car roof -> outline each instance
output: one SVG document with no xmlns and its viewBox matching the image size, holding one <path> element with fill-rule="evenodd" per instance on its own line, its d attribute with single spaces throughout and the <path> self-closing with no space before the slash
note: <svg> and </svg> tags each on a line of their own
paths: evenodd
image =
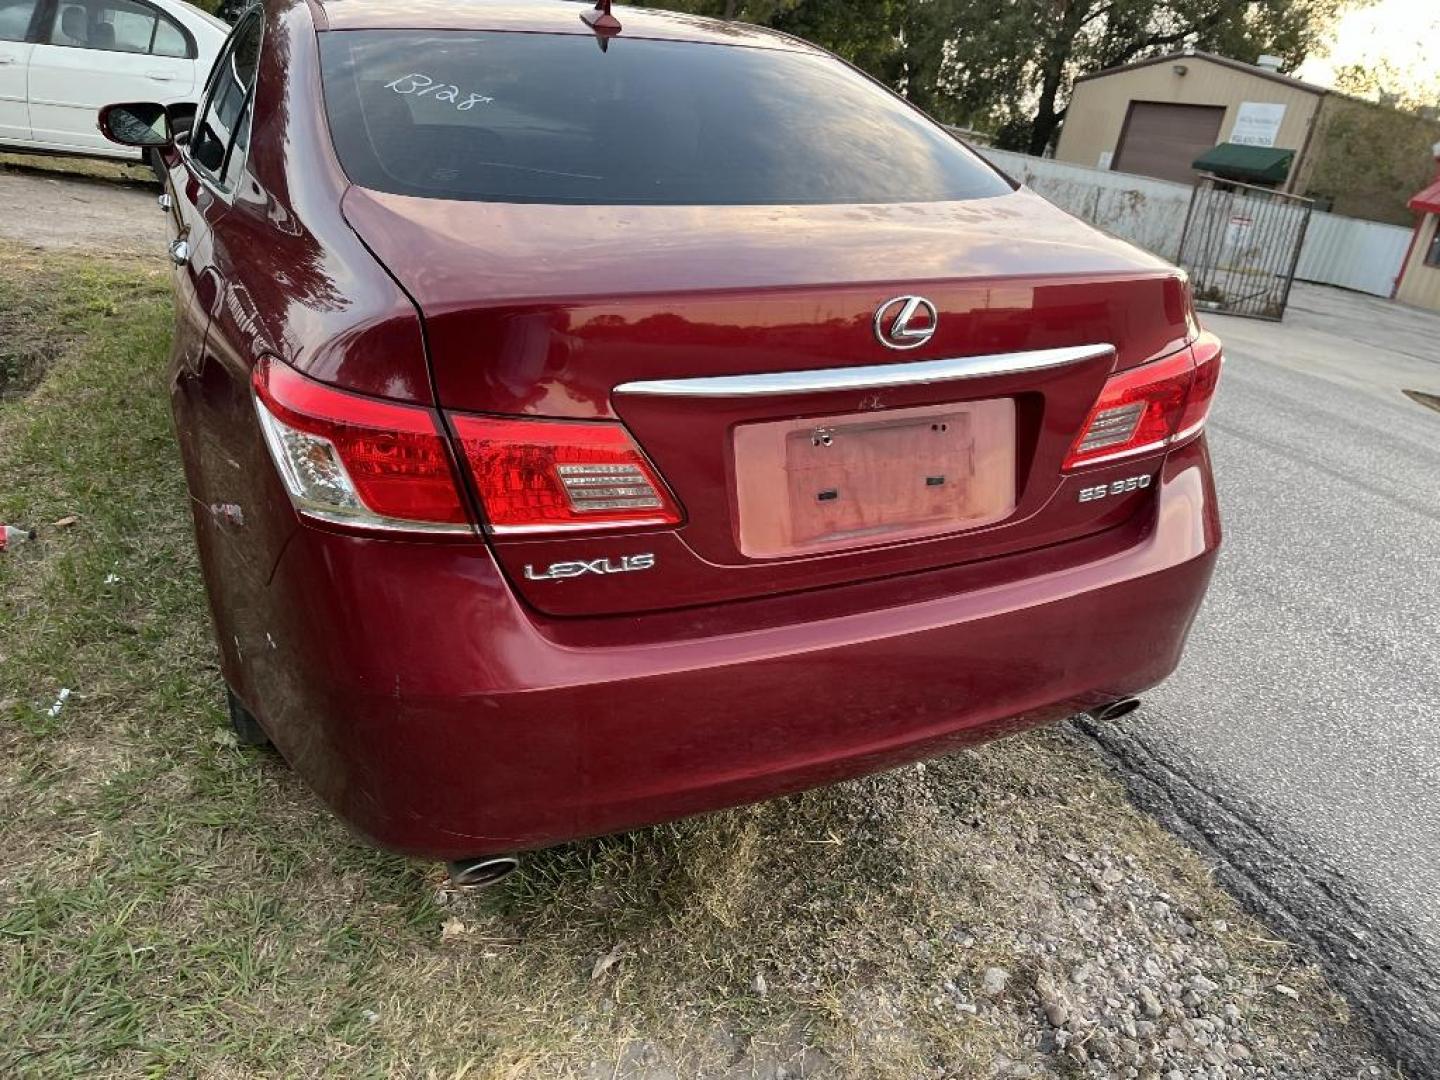
<svg viewBox="0 0 1440 1080">
<path fill-rule="evenodd" d="M 326 23 L 321 29 L 338 30 L 391 28 L 479 30 L 587 35 L 594 32 L 579 17 L 591 4 L 566 0 L 340 0 L 314 0 Z M 743 46 L 824 54 L 822 50 L 787 35 L 747 24 L 655 9 L 615 6 L 613 12 L 623 25 L 619 38 L 645 38 Z"/>
</svg>

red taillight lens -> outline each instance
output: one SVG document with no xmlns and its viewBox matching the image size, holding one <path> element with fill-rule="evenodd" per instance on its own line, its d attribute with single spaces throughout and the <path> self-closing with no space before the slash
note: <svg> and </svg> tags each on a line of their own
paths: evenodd
<svg viewBox="0 0 1440 1080">
<path fill-rule="evenodd" d="M 473 532 L 452 468 L 450 452 L 436 416 L 430 409 L 351 394 L 309 379 L 280 362 L 264 357 L 254 368 L 252 379 L 261 427 L 280 474 L 298 510 L 315 518 L 365 527 L 450 532 Z"/>
<path fill-rule="evenodd" d="M 1220 378 L 1221 352 L 1218 340 L 1204 333 L 1193 346 L 1170 356 L 1109 377 L 1080 434 L 1063 463 L 1064 470 L 1162 449 L 1176 440 L 1196 434 L 1203 425 Z"/>
<path fill-rule="evenodd" d="M 664 483 L 623 427 L 619 423 L 515 419 L 450 414 L 450 420 L 492 530 L 498 533 L 674 524 L 681 520 L 679 509 Z"/>
<path fill-rule="evenodd" d="M 1180 440 L 1198 432 L 1202 428 L 1207 417 L 1217 389 L 1223 363 L 1223 354 L 1220 340 L 1214 335 L 1207 332 L 1201 334 L 1194 344 L 1195 374 L 1175 439 Z"/>
</svg>

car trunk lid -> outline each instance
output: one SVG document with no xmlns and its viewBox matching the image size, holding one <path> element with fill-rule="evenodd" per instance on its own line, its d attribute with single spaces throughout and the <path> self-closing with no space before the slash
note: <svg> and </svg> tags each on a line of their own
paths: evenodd
<svg viewBox="0 0 1440 1080">
<path fill-rule="evenodd" d="M 1020 551 L 1105 528 L 1135 509 L 1131 499 L 1083 509 L 1056 495 L 1067 482 L 1059 466 L 1109 373 L 1181 349 L 1195 329 L 1179 271 L 1062 213 L 1029 192 L 962 202 L 849 206 L 560 206 L 419 199 L 352 188 L 344 199 L 347 218 L 416 302 L 423 315 L 438 403 L 452 412 L 623 422 L 684 508 L 684 522 L 674 528 L 491 537 L 498 555 L 520 593 L 547 613 L 587 615 L 701 604 L 907 573 Z M 923 296 L 939 314 L 931 336 L 914 348 L 892 349 L 878 339 L 903 306 L 888 301 Z M 592 568 L 571 576 L 547 571 L 574 564 Z"/>
</svg>

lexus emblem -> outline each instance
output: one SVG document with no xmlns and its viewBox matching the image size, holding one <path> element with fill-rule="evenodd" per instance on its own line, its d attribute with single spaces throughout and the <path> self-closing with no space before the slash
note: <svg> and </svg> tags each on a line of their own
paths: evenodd
<svg viewBox="0 0 1440 1080">
<path fill-rule="evenodd" d="M 876 338 L 883 346 L 901 350 L 917 348 L 930 340 L 938 328 L 938 313 L 933 303 L 923 297 L 910 295 L 896 297 L 887 301 L 876 310 L 873 327 Z"/>
</svg>

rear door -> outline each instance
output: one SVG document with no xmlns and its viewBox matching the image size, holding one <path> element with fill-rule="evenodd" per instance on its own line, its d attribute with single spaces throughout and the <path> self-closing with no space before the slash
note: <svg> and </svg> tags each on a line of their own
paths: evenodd
<svg viewBox="0 0 1440 1080">
<path fill-rule="evenodd" d="M 69 149 L 89 153 L 115 154 L 116 148 L 97 130 L 96 115 L 101 105 L 129 101 L 155 101 L 166 103 L 193 97 L 196 81 L 194 37 L 169 16 L 144 0 L 50 0 L 43 14 L 39 37 L 30 58 L 28 82 L 32 139 L 49 149 Z"/>
<path fill-rule="evenodd" d="M 224 65 L 217 63 L 203 94 L 191 131 L 180 139 L 176 150 L 168 156 L 165 180 L 173 227 L 170 251 L 176 306 L 176 330 L 172 351 L 177 388 L 203 368 L 209 321 L 223 293 L 223 280 L 214 264 L 212 230 L 230 208 L 230 193 L 225 182 L 227 152 L 232 130 L 245 103 L 245 91 L 238 94 L 220 78 Z M 182 443 L 185 447 L 191 430 L 176 405 Z M 233 34 L 220 55 L 228 64 L 236 38 Z M 197 474 L 191 471 L 192 493 L 197 492 Z M 192 462 L 187 452 L 187 468 Z"/>
<path fill-rule="evenodd" d="M 31 25 L 37 14 L 37 0 L 0 0 L 0 143 L 27 143 L 31 138 L 26 81 L 28 68 L 33 46 L 27 39 Z"/>
<path fill-rule="evenodd" d="M 238 253 L 232 249 L 229 221 L 235 217 L 234 202 L 244 177 L 249 145 L 251 106 L 264 19 L 257 7 L 241 20 L 218 59 L 177 174 L 184 188 L 182 203 L 189 238 L 188 265 L 179 269 L 194 297 L 190 311 L 192 349 L 176 355 L 172 404 L 186 459 L 201 546 L 207 550 L 207 566 L 218 570 L 219 588 L 258 589 L 274 553 L 261 538 L 263 530 L 241 528 L 259 503 L 251 497 L 255 478 L 262 474 L 246 456 L 247 452 L 265 452 L 254 435 L 255 415 L 250 392 L 250 371 L 254 360 L 236 327 L 254 312 L 246 291 L 235 282 L 234 268 Z"/>
</svg>

